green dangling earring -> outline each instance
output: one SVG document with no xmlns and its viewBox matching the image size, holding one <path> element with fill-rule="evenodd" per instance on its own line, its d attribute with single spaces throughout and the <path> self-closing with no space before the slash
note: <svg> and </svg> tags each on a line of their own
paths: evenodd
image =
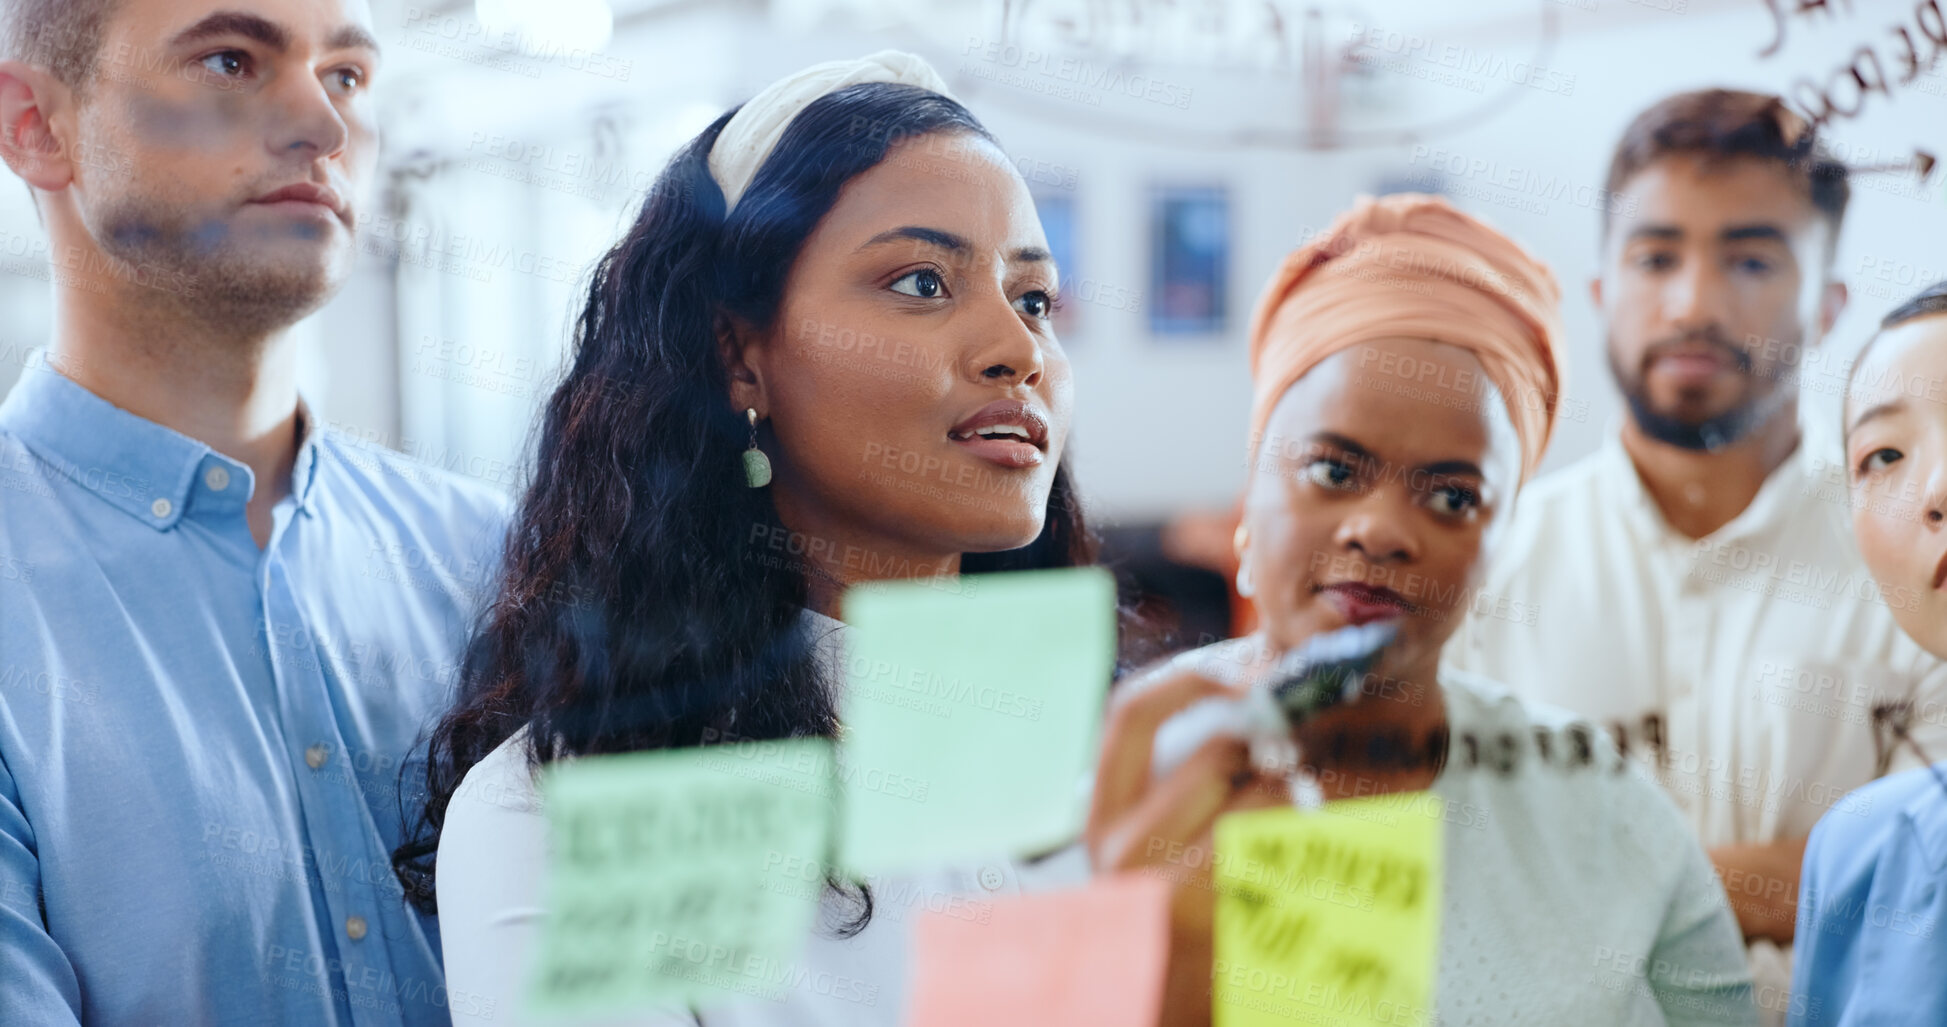
<svg viewBox="0 0 1947 1027">
<path fill-rule="evenodd" d="M 750 438 L 749 447 L 743 454 L 743 464 L 748 488 L 760 488 L 769 484 L 772 479 L 772 468 L 767 455 L 758 447 L 757 436 L 758 415 L 754 408 L 747 408 L 747 417 L 750 428 Z"/>
</svg>

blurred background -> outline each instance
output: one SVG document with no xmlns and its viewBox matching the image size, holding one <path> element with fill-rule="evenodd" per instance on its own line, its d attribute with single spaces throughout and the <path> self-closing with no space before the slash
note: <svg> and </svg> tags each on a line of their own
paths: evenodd
<svg viewBox="0 0 1947 1027">
<path fill-rule="evenodd" d="M 1242 486 L 1249 391 L 1244 333 L 1258 289 L 1280 259 L 1363 193 L 1439 192 L 1508 232 L 1553 266 L 1564 285 L 1571 369 L 1549 468 L 1588 454 L 1620 415 L 1588 291 L 1606 207 L 1603 176 L 1615 140 L 1634 113 L 1672 91 L 1718 84 L 1783 93 L 1800 111 L 1829 112 L 1830 148 L 1860 171 L 1837 264 L 1853 298 L 1828 345 L 1837 359 L 1858 346 L 1885 310 L 1947 272 L 1947 176 L 1930 159 L 1947 150 L 1947 60 L 1908 82 L 1902 27 L 1924 60 L 1947 32 L 1908 0 L 1802 4 L 1799 0 L 1376 0 L 1326 4 L 1280 0 L 371 0 L 385 58 L 377 81 L 385 136 L 380 196 L 367 209 L 353 284 L 302 327 L 303 389 L 314 411 L 343 430 L 509 489 L 518 485 L 532 417 L 558 374 L 585 271 L 626 225 L 668 155 L 722 111 L 803 64 L 894 47 L 925 55 L 999 138 L 1035 192 L 1069 299 L 1058 326 L 1079 386 L 1071 458 L 1114 557 L 1150 591 L 1189 642 L 1225 630 L 1224 581 L 1205 566 L 1228 540 L 1209 530 Z M 24 188 L 0 187 L 0 393 L 51 331 L 46 247 Z M 1835 386 L 1807 394 L 1808 425 L 1836 427 Z"/>
</svg>

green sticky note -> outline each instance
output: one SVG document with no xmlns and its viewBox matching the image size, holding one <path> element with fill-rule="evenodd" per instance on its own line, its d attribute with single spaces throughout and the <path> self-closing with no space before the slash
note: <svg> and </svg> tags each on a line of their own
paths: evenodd
<svg viewBox="0 0 1947 1027">
<path fill-rule="evenodd" d="M 1213 882 L 1216 888 L 1213 1011 L 1214 1027 L 1265 1027 L 1299 1022 L 1332 1025 L 1412 1025 L 1430 1022 L 1442 893 L 1442 801 L 1428 792 L 1414 792 L 1330 803 L 1318 810 L 1279 809 L 1236 813 L 1221 818 L 1216 826 Z"/>
<path fill-rule="evenodd" d="M 540 780 L 551 846 L 538 957 L 527 994 L 530 1014 L 546 1019 L 671 1009 L 729 994 L 769 996 L 810 932 L 824 880 L 835 801 L 831 744 L 825 739 L 800 739 L 582 758 L 550 767 Z"/>
<path fill-rule="evenodd" d="M 1090 769 L 1115 653 L 1115 588 L 1112 576 L 1098 568 L 967 576 L 953 581 L 876 583 L 852 589 L 843 604 L 851 628 L 842 716 L 840 858 L 856 874 L 871 875 L 980 856 L 1030 854 L 1077 838 L 1086 813 L 1081 788 Z"/>
</svg>

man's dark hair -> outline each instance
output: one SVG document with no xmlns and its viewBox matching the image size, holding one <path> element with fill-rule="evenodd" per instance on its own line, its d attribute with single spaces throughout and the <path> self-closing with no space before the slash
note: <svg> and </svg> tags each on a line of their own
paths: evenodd
<svg viewBox="0 0 1947 1027">
<path fill-rule="evenodd" d="M 44 67 L 77 93 L 85 92 L 96 71 L 105 25 L 122 0 L 0 0 L 0 58 L 18 60 Z"/>
<path fill-rule="evenodd" d="M 1612 197 L 1620 192 L 1634 176 L 1656 162 L 1675 156 L 1697 157 L 1710 164 L 1743 158 L 1775 163 L 1789 171 L 1815 209 L 1825 217 L 1836 241 L 1850 195 L 1847 166 L 1824 151 L 1811 125 L 1773 95 L 1725 89 L 1707 89 L 1671 95 L 1639 114 L 1626 129 L 1611 160 L 1605 188 Z"/>
</svg>

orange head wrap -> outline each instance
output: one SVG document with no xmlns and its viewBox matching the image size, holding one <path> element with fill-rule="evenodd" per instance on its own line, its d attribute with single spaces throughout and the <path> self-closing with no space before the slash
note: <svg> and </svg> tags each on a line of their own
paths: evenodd
<svg viewBox="0 0 1947 1027">
<path fill-rule="evenodd" d="M 1439 198 L 1420 194 L 1397 194 L 1378 199 L 1362 197 L 1323 234 L 1288 256 L 1271 280 L 1254 313 L 1250 338 L 1254 391 L 1251 441 L 1253 457 L 1274 406 L 1291 385 L 1326 357 L 1359 344 L 1401 337 L 1448 343 L 1472 351 L 1501 393 L 1522 447 L 1522 479 L 1532 473 L 1545 450 L 1556 415 L 1561 378 L 1558 352 L 1560 291 L 1549 270 L 1506 237 Z"/>
</svg>

